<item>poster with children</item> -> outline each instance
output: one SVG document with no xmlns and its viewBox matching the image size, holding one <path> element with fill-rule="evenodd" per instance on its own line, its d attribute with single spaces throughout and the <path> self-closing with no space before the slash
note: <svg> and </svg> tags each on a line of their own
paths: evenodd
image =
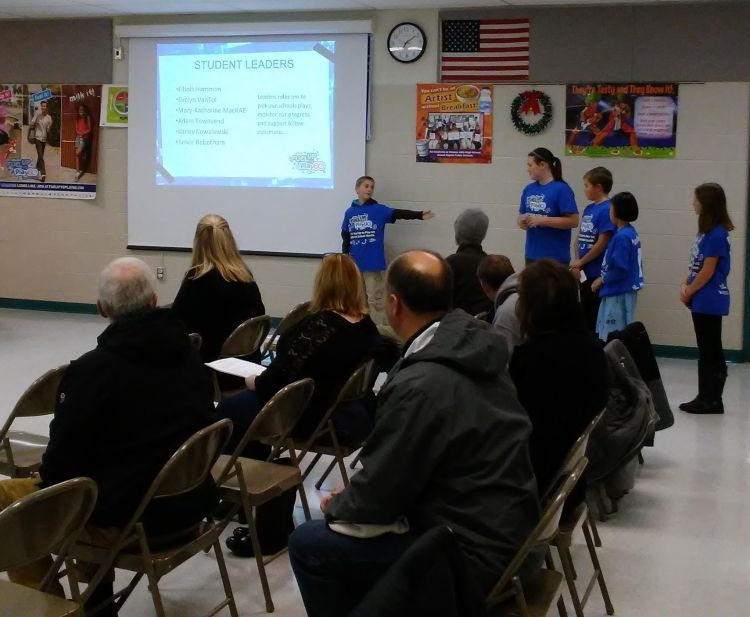
<svg viewBox="0 0 750 617">
<path fill-rule="evenodd" d="M 94 199 L 96 195 L 99 114 L 100 110 L 101 86 L 80 84 L 0 84 L 0 196 L 87 199 Z"/>
<path fill-rule="evenodd" d="M 493 111 L 492 86 L 488 84 L 417 84 L 417 108 L 415 148 L 417 162 L 441 163 L 492 163 L 492 115 Z"/>
<path fill-rule="evenodd" d="M 678 105 L 678 83 L 622 83 L 618 84 L 567 84 L 566 89 L 566 111 L 565 154 L 573 156 L 608 157 L 675 158 Z"/>
</svg>

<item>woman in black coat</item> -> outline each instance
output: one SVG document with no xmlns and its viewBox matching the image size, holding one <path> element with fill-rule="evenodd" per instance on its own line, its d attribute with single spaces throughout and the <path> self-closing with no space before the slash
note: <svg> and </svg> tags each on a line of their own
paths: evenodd
<svg viewBox="0 0 750 617">
<path fill-rule="evenodd" d="M 521 272 L 517 310 L 525 342 L 515 349 L 509 370 L 518 392 L 518 397 L 532 421 L 533 430 L 530 442 L 530 452 L 540 496 L 554 483 L 558 471 L 570 449 L 594 417 L 603 409 L 607 402 L 606 363 L 601 344 L 586 328 L 579 299 L 579 286 L 568 268 L 552 260 L 542 259 L 531 264 Z M 571 501 L 584 498 L 584 487 L 580 482 Z"/>
</svg>

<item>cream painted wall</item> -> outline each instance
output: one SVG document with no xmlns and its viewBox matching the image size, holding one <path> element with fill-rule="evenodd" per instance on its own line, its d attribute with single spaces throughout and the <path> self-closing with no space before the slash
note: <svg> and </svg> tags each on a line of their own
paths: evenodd
<svg viewBox="0 0 750 617">
<path fill-rule="evenodd" d="M 461 166 L 418 164 L 414 158 L 415 83 L 437 80 L 438 11 L 420 11 L 386 11 L 375 14 L 373 69 L 372 138 L 367 150 L 367 171 L 377 179 L 377 199 L 398 207 L 435 210 L 437 218 L 428 222 L 401 222 L 388 228 L 387 250 L 390 257 L 410 247 L 429 247 L 447 254 L 454 250 L 452 222 L 463 207 L 480 205 L 490 214 L 491 228 L 484 248 L 508 254 L 518 268 L 522 264 L 524 234 L 515 227 L 517 200 L 526 181 L 524 154 L 540 144 L 552 148 L 563 160 L 564 172 L 582 206 L 581 174 L 600 162 L 613 169 L 616 190 L 633 190 L 643 211 L 636 225 L 643 238 L 646 286 L 639 298 L 638 317 L 644 320 L 656 344 L 694 346 L 689 314 L 676 299 L 696 225 L 690 206 L 693 186 L 712 179 L 725 185 L 737 231 L 733 233 L 732 312 L 725 325 L 725 347 L 741 349 L 743 281 L 744 277 L 750 87 L 747 83 L 697 84 L 681 85 L 677 161 L 600 160 L 562 157 L 564 89 L 561 85 L 538 86 L 550 95 L 557 111 L 550 129 L 538 138 L 528 138 L 513 130 L 506 110 L 522 86 L 496 86 L 495 149 L 492 165 Z M 94 302 L 96 274 L 111 258 L 127 253 L 126 130 L 102 129 L 98 198 L 94 201 L 4 199 L 0 205 L 0 297 L 76 302 Z M 308 296 L 317 261 L 275 257 L 247 257 L 247 261 L 258 280 L 269 313 L 278 316 Z M 390 60 L 384 42 L 392 26 L 403 20 L 415 21 L 425 29 L 429 42 L 424 58 L 412 65 L 403 65 Z M 153 265 L 166 268 L 166 279 L 159 287 L 163 302 L 171 301 L 190 260 L 188 254 L 168 252 L 133 252 Z M 127 82 L 127 61 L 115 63 L 114 82 Z M 716 100 L 722 100 L 722 116 L 715 115 Z"/>
</svg>

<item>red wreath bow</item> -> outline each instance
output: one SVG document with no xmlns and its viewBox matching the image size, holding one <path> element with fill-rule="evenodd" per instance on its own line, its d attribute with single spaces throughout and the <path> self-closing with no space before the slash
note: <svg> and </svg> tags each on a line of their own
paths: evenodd
<svg viewBox="0 0 750 617">
<path fill-rule="evenodd" d="M 542 96 L 542 92 L 538 91 L 527 91 L 522 93 L 523 98 L 523 102 L 519 110 L 519 114 L 531 113 L 538 115 L 542 113 L 542 110 L 540 104 L 540 97 Z"/>
</svg>

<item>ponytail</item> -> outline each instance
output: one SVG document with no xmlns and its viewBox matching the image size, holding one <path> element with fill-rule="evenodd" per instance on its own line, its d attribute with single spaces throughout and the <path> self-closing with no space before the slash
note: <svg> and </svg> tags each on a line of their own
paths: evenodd
<svg viewBox="0 0 750 617">
<path fill-rule="evenodd" d="M 537 164 L 539 164 L 543 162 L 547 164 L 550 170 L 554 180 L 560 181 L 564 181 L 562 175 L 562 167 L 560 159 L 557 157 L 547 148 L 539 147 L 530 152 L 528 156 L 532 157 Z"/>
</svg>

